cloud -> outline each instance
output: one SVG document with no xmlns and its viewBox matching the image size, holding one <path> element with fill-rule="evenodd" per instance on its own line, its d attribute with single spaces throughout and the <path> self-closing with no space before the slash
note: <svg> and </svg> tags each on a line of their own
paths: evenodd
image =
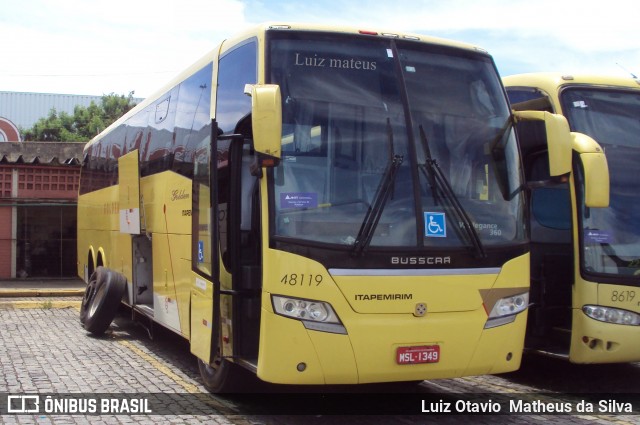
<svg viewBox="0 0 640 425">
<path fill-rule="evenodd" d="M 146 96 L 224 39 L 253 24 L 266 21 L 310 22 L 419 33 L 468 42 L 485 48 L 493 55 L 502 74 L 544 70 L 571 72 L 583 71 L 626 74 L 617 63 L 640 75 L 640 40 L 637 36 L 635 17 L 636 4 L 628 0 L 609 0 L 606 8 L 600 3 L 572 0 L 508 0 L 415 0 L 410 2 L 369 0 L 364 4 L 356 1 L 322 0 L 303 2 L 296 0 L 95 0 L 68 0 L 57 2 L 45 0 L 24 0 L 5 4 L 0 19 L 0 37 L 3 41 L 3 65 L 0 69 L 0 90 L 23 91 L 41 91 L 84 94 L 125 93 L 135 89 L 137 95 Z"/>
<path fill-rule="evenodd" d="M 218 44 L 226 37 L 247 26 L 244 17 L 244 4 L 237 0 L 182 0 L 178 2 L 166 0 L 112 0 L 108 2 L 92 0 L 69 0 L 62 2 L 49 2 L 45 0 L 33 0 L 15 3 L 4 9 L 0 22 L 0 39 L 12 41 L 3 45 L 6 66 L 0 71 L 2 83 L 0 90 L 95 94 L 136 91 L 136 95 L 148 96 L 165 82 Z"/>
<path fill-rule="evenodd" d="M 249 20 L 263 19 L 276 20 L 286 19 L 307 22 L 335 23 L 345 25 L 365 25 L 401 31 L 440 32 L 449 32 L 479 30 L 492 31 L 503 31 L 507 34 L 520 34 L 524 36 L 546 35 L 562 41 L 570 47 L 589 51 L 609 49 L 613 46 L 625 48 L 638 47 L 635 11 L 638 3 L 628 0 L 609 0 L 605 8 L 602 3 L 579 0 L 535 0 L 452 0 L 445 2 L 438 0 L 417 0 L 410 2 L 391 2 L 387 0 L 368 0 L 365 5 L 353 1 L 329 0 L 301 3 L 296 0 L 246 0 L 246 15 Z"/>
<path fill-rule="evenodd" d="M 620 74 L 624 72 L 616 63 L 621 63 L 640 74 L 640 39 L 637 35 L 636 11 L 637 3 L 629 0 L 609 0 L 605 8 L 602 3 L 577 0 L 538 0 L 534 1 L 526 0 L 418 0 L 410 2 L 370 0 L 365 3 L 330 0 L 301 3 L 294 0 L 247 0 L 246 5 L 246 17 L 251 21 L 258 19 L 281 20 L 283 16 L 294 21 L 335 24 L 411 32 L 442 37 L 471 43 L 487 49 L 494 57 L 500 69 L 507 69 L 509 73 L 548 70 L 584 71 Z"/>
</svg>

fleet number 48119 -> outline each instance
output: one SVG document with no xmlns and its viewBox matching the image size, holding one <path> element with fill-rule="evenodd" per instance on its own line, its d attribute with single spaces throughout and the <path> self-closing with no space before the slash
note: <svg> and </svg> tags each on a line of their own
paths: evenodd
<svg viewBox="0 0 640 425">
<path fill-rule="evenodd" d="M 285 285 L 294 286 L 319 286 L 323 280 L 323 276 L 319 274 L 299 273 L 288 273 L 282 277 L 280 282 Z"/>
</svg>

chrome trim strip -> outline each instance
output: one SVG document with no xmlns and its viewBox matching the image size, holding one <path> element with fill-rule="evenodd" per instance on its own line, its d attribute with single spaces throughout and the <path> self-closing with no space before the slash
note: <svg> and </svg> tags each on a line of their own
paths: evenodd
<svg viewBox="0 0 640 425">
<path fill-rule="evenodd" d="M 477 268 L 443 269 L 350 269 L 332 268 L 327 271 L 333 276 L 449 276 L 499 274 L 502 268 L 495 268 Z"/>
<path fill-rule="evenodd" d="M 339 334 L 347 335 L 347 331 L 342 324 L 326 323 L 310 321 L 303 320 L 302 322 L 305 328 L 307 329 L 325 332 Z"/>
<path fill-rule="evenodd" d="M 241 364 L 248 369 L 255 373 L 257 373 L 257 359 L 253 360 L 244 359 L 240 358 L 235 358 L 234 361 L 236 363 Z"/>
</svg>

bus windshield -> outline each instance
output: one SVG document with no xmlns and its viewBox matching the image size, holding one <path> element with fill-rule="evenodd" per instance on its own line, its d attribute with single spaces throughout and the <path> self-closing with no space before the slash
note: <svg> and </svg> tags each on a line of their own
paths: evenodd
<svg viewBox="0 0 640 425">
<path fill-rule="evenodd" d="M 293 243 L 331 244 L 353 250 L 380 249 L 388 247 L 419 248 L 465 248 L 479 257 L 491 247 L 523 242 L 525 238 L 522 205 L 520 160 L 506 99 L 492 61 L 487 54 L 396 39 L 366 38 L 305 33 L 304 37 L 285 31 L 271 35 L 269 47 L 269 66 L 271 82 L 281 86 L 283 111 L 282 161 L 274 170 L 270 180 L 275 222 L 275 237 Z"/>
<path fill-rule="evenodd" d="M 583 268 L 588 272 L 626 276 L 640 280 L 640 195 L 638 189 L 637 166 L 640 160 L 640 92 L 593 88 L 568 88 L 562 92 L 561 99 L 563 110 L 572 130 L 584 133 L 595 139 L 605 149 L 610 175 L 610 204 L 608 208 L 587 208 L 581 205 Z"/>
</svg>

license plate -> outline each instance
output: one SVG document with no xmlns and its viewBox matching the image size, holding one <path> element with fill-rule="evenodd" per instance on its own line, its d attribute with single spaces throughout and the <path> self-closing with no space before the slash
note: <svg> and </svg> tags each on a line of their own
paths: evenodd
<svg viewBox="0 0 640 425">
<path fill-rule="evenodd" d="M 396 354 L 396 360 L 398 364 L 408 364 L 431 363 L 437 363 L 440 359 L 440 349 L 439 345 L 432 345 L 428 346 L 420 346 L 398 347 Z"/>
</svg>

